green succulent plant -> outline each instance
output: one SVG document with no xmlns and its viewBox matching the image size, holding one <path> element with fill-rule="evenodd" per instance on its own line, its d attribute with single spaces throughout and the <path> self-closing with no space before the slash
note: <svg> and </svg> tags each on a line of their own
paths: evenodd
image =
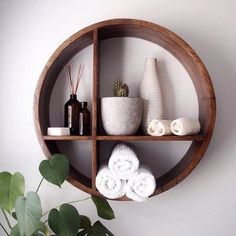
<svg viewBox="0 0 236 236">
<path fill-rule="evenodd" d="M 113 92 L 114 96 L 119 97 L 128 97 L 129 91 L 128 85 L 126 84 L 124 84 L 120 81 L 115 81 L 113 85 Z"/>
<path fill-rule="evenodd" d="M 120 81 L 115 81 L 113 84 L 113 92 L 114 96 L 116 96 L 118 92 L 122 87 L 122 82 Z"/>
</svg>

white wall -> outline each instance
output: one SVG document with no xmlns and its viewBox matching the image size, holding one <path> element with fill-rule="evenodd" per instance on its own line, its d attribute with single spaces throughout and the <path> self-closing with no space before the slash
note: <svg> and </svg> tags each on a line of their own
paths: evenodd
<svg viewBox="0 0 236 236">
<path fill-rule="evenodd" d="M 0 0 L 0 131 L 0 171 L 20 171 L 26 176 L 27 190 L 35 189 L 40 178 L 37 168 L 39 163 L 44 157 L 38 143 L 34 130 L 32 108 L 34 90 L 39 76 L 47 60 L 59 45 L 72 34 L 86 26 L 99 21 L 112 18 L 136 18 L 155 22 L 170 29 L 185 39 L 196 51 L 202 59 L 211 75 L 215 89 L 217 100 L 217 122 L 213 138 L 206 155 L 191 175 L 174 188 L 141 204 L 133 202 L 110 202 L 116 214 L 116 220 L 109 222 L 103 221 L 115 235 L 126 236 L 160 235 L 164 236 L 175 235 L 208 236 L 235 235 L 236 203 L 235 199 L 236 191 L 236 149 L 234 145 L 236 128 L 235 119 L 236 111 L 235 107 L 236 73 L 236 32 L 235 28 L 236 16 L 236 2 L 232 0 L 218 1 L 204 0 L 196 1 L 192 0 L 170 1 L 159 0 L 121 1 L 109 0 L 95 1 L 67 0 L 36 1 L 24 0 L 18 1 Z M 45 210 L 59 203 L 87 196 L 88 195 L 66 183 L 61 190 L 48 184 L 44 184 L 40 192 Z M 89 201 L 78 205 L 79 213 L 89 215 L 95 220 L 96 214 L 93 206 Z M 0 230 L 0 236 L 5 234 Z M 0 216 L 1 223 L 3 218 Z"/>
</svg>

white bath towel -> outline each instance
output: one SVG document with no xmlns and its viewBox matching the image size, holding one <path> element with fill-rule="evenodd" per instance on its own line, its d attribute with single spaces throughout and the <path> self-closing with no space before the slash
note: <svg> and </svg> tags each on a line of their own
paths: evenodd
<svg viewBox="0 0 236 236">
<path fill-rule="evenodd" d="M 121 180 L 113 175 L 106 164 L 103 164 L 100 168 L 96 177 L 96 179 L 95 183 L 98 190 L 101 194 L 108 198 L 113 199 L 121 197 L 125 195 L 125 186 L 126 182 L 123 180 Z"/>
<path fill-rule="evenodd" d="M 170 120 L 154 119 L 149 123 L 148 128 L 148 134 L 152 135 L 153 136 L 157 136 L 170 135 L 172 133 L 171 130 L 170 126 L 172 121 Z"/>
<path fill-rule="evenodd" d="M 173 121 L 172 120 L 171 127 L 171 131 L 176 135 L 182 136 L 185 135 L 191 135 L 199 133 L 200 129 L 201 128 L 200 123 L 198 119 L 194 119 L 184 117 L 177 119 Z"/>
<path fill-rule="evenodd" d="M 131 199 L 135 201 L 142 202 L 146 200 L 154 191 L 156 187 L 156 183 L 155 178 L 149 168 L 144 166 L 141 166 L 138 171 L 138 173 L 137 175 L 132 177 L 127 181 L 126 188 L 126 196 Z"/>
<path fill-rule="evenodd" d="M 137 172 L 139 165 L 139 161 L 135 152 L 128 146 L 122 143 L 120 143 L 115 146 L 112 151 L 108 164 L 108 166 L 113 175 L 123 180 L 127 180 Z"/>
</svg>

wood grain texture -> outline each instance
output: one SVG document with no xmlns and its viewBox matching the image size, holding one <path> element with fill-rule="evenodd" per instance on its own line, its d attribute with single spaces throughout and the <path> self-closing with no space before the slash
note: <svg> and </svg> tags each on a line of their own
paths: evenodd
<svg viewBox="0 0 236 236">
<path fill-rule="evenodd" d="M 159 194 L 175 186 L 193 171 L 203 156 L 209 144 L 214 128 L 216 113 L 216 104 L 213 86 L 209 75 L 202 61 L 193 49 L 182 39 L 174 33 L 159 25 L 144 21 L 132 19 L 115 19 L 105 21 L 89 26 L 74 34 L 59 47 L 48 61 L 41 75 L 35 92 L 34 103 L 34 120 L 36 132 L 40 143 L 47 158 L 53 153 L 60 152 L 56 143 L 58 141 L 92 140 L 92 175 L 90 179 L 71 167 L 69 181 L 70 183 L 84 191 L 97 196 L 102 196 L 97 191 L 95 187 L 95 178 L 99 164 L 98 147 L 99 140 L 136 141 L 192 141 L 190 148 L 180 162 L 169 171 L 157 179 L 157 188 L 153 195 Z M 154 43 L 162 47 L 175 56 L 187 71 L 194 85 L 198 97 L 199 113 L 199 119 L 201 123 L 201 135 L 179 137 L 175 136 L 153 137 L 140 134 L 136 136 L 108 136 L 98 131 L 99 123 L 101 122 L 99 104 L 99 92 L 100 88 L 99 79 L 99 63 L 100 55 L 99 46 L 101 41 L 114 37 L 134 37 L 144 39 Z M 91 44 L 93 44 L 93 93 L 92 116 L 92 136 L 77 137 L 63 137 L 56 139 L 46 136 L 46 129 L 50 126 L 49 113 L 49 103 L 53 88 L 60 72 L 65 64 L 78 52 Z M 125 197 L 117 200 L 129 200 Z"/>
<path fill-rule="evenodd" d="M 118 136 L 120 135 L 115 136 L 111 136 L 105 135 L 107 136 L 97 136 L 97 140 L 114 141 L 194 141 L 192 140 L 200 141 L 204 140 L 204 136 L 202 135 L 183 136 L 177 136 L 173 135 L 161 136 L 161 137 L 145 135 L 127 136 Z"/>
<path fill-rule="evenodd" d="M 97 116 L 98 112 L 98 107 L 99 87 L 99 80 L 100 74 L 99 69 L 100 65 L 99 58 L 99 47 L 100 45 L 98 37 L 98 30 L 94 30 L 93 33 L 93 94 L 92 115 L 92 136 L 93 140 L 92 147 L 93 151 L 92 152 L 92 189 L 96 191 L 95 180 L 97 174 L 98 164 L 98 148 L 96 136 L 97 136 L 98 124 L 98 120 Z"/>
<path fill-rule="evenodd" d="M 70 135 L 66 136 L 68 135 L 64 136 L 65 135 L 61 136 L 52 136 L 44 135 L 43 138 L 45 140 L 52 140 L 57 141 L 55 140 L 64 141 L 78 141 L 82 140 L 80 141 L 92 140 L 92 136 L 78 136 Z"/>
</svg>

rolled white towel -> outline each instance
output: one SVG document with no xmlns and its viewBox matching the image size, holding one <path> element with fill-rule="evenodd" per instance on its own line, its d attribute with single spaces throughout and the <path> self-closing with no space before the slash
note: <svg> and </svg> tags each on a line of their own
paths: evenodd
<svg viewBox="0 0 236 236">
<path fill-rule="evenodd" d="M 142 202 L 146 200 L 154 191 L 156 187 L 156 183 L 155 178 L 149 168 L 144 166 L 141 166 L 138 171 L 138 173 L 137 175 L 132 177 L 127 181 L 126 188 L 126 196 L 131 199 L 135 201 Z"/>
<path fill-rule="evenodd" d="M 120 143 L 115 146 L 112 151 L 108 164 L 108 166 L 113 175 L 123 180 L 127 180 L 128 179 L 135 174 L 136 174 L 139 166 L 139 161 L 135 152 L 128 146 L 122 143 Z"/>
<path fill-rule="evenodd" d="M 154 119 L 149 123 L 148 128 L 148 134 L 152 135 L 153 136 L 159 136 L 168 135 L 172 133 L 171 130 L 170 126 L 172 121 L 170 120 Z"/>
<path fill-rule="evenodd" d="M 173 121 L 172 120 L 171 127 L 171 131 L 176 135 L 182 136 L 185 135 L 190 135 L 199 133 L 200 129 L 201 128 L 200 123 L 198 119 L 194 119 L 182 117 L 182 118 L 177 119 Z"/>
<path fill-rule="evenodd" d="M 125 195 L 125 186 L 126 182 L 124 180 L 120 180 L 120 179 L 114 176 L 108 168 L 106 164 L 102 164 L 100 168 L 96 177 L 96 179 L 95 183 L 98 190 L 101 194 L 108 198 L 113 199 L 121 197 Z"/>
</svg>

